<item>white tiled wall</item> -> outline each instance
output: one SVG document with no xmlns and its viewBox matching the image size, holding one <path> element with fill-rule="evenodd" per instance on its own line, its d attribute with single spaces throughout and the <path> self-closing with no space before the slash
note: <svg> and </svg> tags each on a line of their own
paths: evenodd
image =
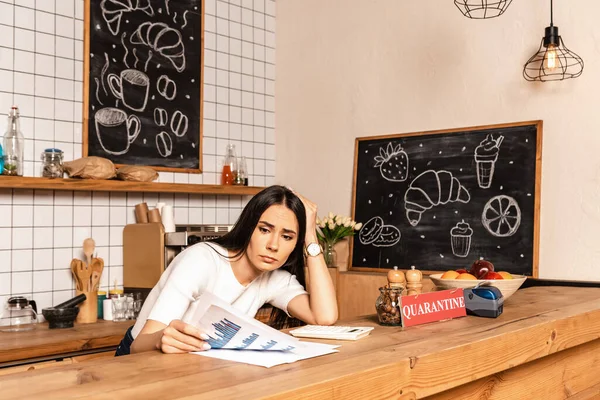
<svg viewBox="0 0 600 400">
<path fill-rule="evenodd" d="M 85 237 L 94 237 L 98 256 L 104 258 L 106 265 L 100 286 L 105 289 L 115 281 L 122 286 L 122 228 L 134 220 L 133 205 L 145 201 L 151 207 L 159 201 L 174 205 L 176 224 L 234 223 L 247 199 L 240 196 L 210 196 L 162 194 L 4 190 L 0 192 L 0 308 L 9 296 L 18 294 L 34 298 L 41 309 L 74 296 L 74 286 L 69 267 L 72 257 L 83 258 L 81 246 Z M 221 163 L 227 143 L 235 143 L 238 155 L 247 156 L 250 185 L 262 186 L 274 183 L 275 167 L 274 103 L 275 55 L 275 0 L 205 0 L 205 58 L 203 174 L 160 173 L 159 181 L 164 182 L 218 184 Z M 22 128 L 25 139 L 25 175 L 40 176 L 39 156 L 44 148 L 57 147 L 64 151 L 66 160 L 81 157 L 82 128 L 83 32 L 84 0 L 0 0 L 0 114 L 3 120 L 12 104 L 20 107 Z"/>
</svg>

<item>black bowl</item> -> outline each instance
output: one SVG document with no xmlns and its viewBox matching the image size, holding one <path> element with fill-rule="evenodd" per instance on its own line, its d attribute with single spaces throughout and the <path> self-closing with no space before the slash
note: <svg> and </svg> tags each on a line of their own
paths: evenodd
<svg viewBox="0 0 600 400">
<path fill-rule="evenodd" d="M 42 314 L 49 323 L 49 329 L 66 328 L 70 328 L 74 326 L 74 321 L 78 315 L 79 309 L 78 307 L 57 308 L 51 307 L 42 310 Z"/>
</svg>

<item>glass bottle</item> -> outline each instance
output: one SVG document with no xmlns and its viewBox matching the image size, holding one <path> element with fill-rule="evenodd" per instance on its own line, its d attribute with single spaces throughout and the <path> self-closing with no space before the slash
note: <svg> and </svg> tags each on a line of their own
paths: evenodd
<svg viewBox="0 0 600 400">
<path fill-rule="evenodd" d="M 241 177 L 243 181 L 242 185 L 247 186 L 248 186 L 248 173 L 246 157 L 242 156 L 239 162 L 238 170 L 238 174 L 242 176 Z"/>
<path fill-rule="evenodd" d="M 4 162 L 3 173 L 4 175 L 23 176 L 24 141 L 24 138 L 20 129 L 19 111 L 17 106 L 13 106 L 10 111 L 8 118 L 8 127 L 3 140 Z"/>
<path fill-rule="evenodd" d="M 42 177 L 53 178 L 62 178 L 63 174 L 63 152 L 59 149 L 53 148 L 49 148 L 44 151 L 41 156 L 42 162 Z"/>
<path fill-rule="evenodd" d="M 238 160 L 237 164 L 237 168 L 234 175 L 234 180 L 233 184 L 243 186 L 244 184 L 245 170 L 245 166 L 242 164 L 245 163 L 245 159 L 246 158 L 242 157 Z"/>
<path fill-rule="evenodd" d="M 237 162 L 235 148 L 235 144 L 228 144 L 226 150 L 225 158 L 224 160 L 221 181 L 221 185 L 233 185 L 235 177 L 235 172 L 237 169 Z"/>
</svg>

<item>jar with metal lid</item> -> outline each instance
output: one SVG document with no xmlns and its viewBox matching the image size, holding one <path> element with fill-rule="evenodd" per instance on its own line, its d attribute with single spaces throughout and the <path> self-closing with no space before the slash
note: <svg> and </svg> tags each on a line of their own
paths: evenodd
<svg viewBox="0 0 600 400">
<path fill-rule="evenodd" d="M 44 151 L 41 156 L 42 164 L 42 177 L 51 178 L 62 178 L 64 170 L 63 167 L 63 152 L 59 149 L 53 148 L 49 148 Z"/>
</svg>

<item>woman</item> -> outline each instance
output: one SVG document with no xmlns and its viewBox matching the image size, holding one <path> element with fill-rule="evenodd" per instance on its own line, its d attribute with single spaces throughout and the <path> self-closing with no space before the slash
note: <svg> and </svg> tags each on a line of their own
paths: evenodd
<svg viewBox="0 0 600 400">
<path fill-rule="evenodd" d="M 180 321 L 190 304 L 206 290 L 231 304 L 237 309 L 253 317 L 264 303 L 270 303 L 277 308 L 271 316 L 272 322 L 281 323 L 293 316 L 309 324 L 330 325 L 337 321 L 338 314 L 334 288 L 316 236 L 317 206 L 284 186 L 271 186 L 258 193 L 249 201 L 232 230 L 221 238 L 189 247 L 178 255 L 162 275 L 160 280 L 150 293 L 133 328 L 129 330 L 117 350 L 117 355 L 127 354 L 159 349 L 165 353 L 183 353 L 210 349 L 206 334 L 194 326 Z M 305 288 L 304 266 L 306 262 L 310 276 L 308 294 Z"/>
</svg>

